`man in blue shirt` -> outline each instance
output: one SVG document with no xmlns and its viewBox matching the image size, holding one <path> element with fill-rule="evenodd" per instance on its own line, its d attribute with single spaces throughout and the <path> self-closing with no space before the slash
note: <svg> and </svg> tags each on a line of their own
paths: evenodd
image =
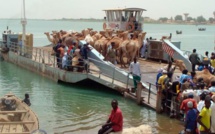
<svg viewBox="0 0 215 134">
<path fill-rule="evenodd" d="M 188 69 L 187 71 L 186 69 L 182 71 L 182 76 L 181 74 L 179 82 L 182 84 L 183 82 L 183 80 L 188 79 L 189 79 L 189 77 L 187 73 L 188 73 Z"/>
<path fill-rule="evenodd" d="M 186 134 L 193 134 L 195 131 L 197 127 L 197 120 L 196 122 L 197 116 L 197 110 L 193 108 L 193 103 L 194 102 L 190 101 L 187 103 L 187 107 L 189 108 L 189 112 L 188 110 L 185 121 L 185 130 Z"/>
</svg>

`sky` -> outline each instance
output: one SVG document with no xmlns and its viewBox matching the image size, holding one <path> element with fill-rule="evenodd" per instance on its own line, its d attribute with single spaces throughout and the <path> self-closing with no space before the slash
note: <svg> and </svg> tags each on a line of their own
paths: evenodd
<svg viewBox="0 0 215 134">
<path fill-rule="evenodd" d="M 105 15 L 103 9 L 122 8 L 126 7 L 127 8 L 133 7 L 146 9 L 147 11 L 143 13 L 142 17 L 149 17 L 154 19 L 158 19 L 161 17 L 169 17 L 167 18 L 173 17 L 173 18 L 177 15 L 183 15 L 183 13 L 189 13 L 189 17 L 190 16 L 195 18 L 202 15 L 207 19 L 210 17 L 213 17 L 213 13 L 215 10 L 215 0 L 25 0 L 26 10 L 26 17 L 29 19 L 50 19 L 73 18 L 77 19 L 80 18 L 91 18 L 102 19 Z M 23 0 L 0 0 L 1 4 L 0 5 L 1 12 L 0 13 L 0 18 L 6 18 L 10 19 L 15 18 L 22 18 L 22 4 Z"/>
</svg>

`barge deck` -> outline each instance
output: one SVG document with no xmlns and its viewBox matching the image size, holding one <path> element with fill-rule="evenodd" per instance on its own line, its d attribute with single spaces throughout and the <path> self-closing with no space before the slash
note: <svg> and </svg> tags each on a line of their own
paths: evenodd
<svg viewBox="0 0 215 134">
<path fill-rule="evenodd" d="M 69 83 L 76 83 L 85 79 L 89 79 L 117 91 L 121 93 L 125 96 L 134 99 L 138 104 L 142 104 L 156 110 L 156 99 L 157 93 L 156 88 L 154 84 L 156 79 L 157 71 L 160 67 L 161 68 L 168 65 L 166 63 L 158 62 L 147 60 L 140 58 L 139 61 L 141 68 L 142 75 L 141 76 L 141 83 L 138 84 L 138 89 L 137 94 L 129 93 L 127 92 L 133 85 L 132 75 L 129 75 L 128 68 L 121 69 L 118 64 L 116 67 L 108 62 L 104 61 L 104 63 L 100 61 L 95 61 L 89 58 L 90 60 L 89 73 L 87 72 L 68 71 L 58 68 L 56 62 L 55 56 L 51 55 L 52 47 L 35 47 L 31 48 L 31 55 L 24 55 L 20 53 L 19 48 L 11 47 L 9 52 L 0 54 L 4 59 L 4 60 L 32 71 L 38 73 L 51 79 L 55 81 L 61 81 Z M 181 71 L 176 70 L 175 75 Z M 99 64 L 95 63 L 99 62 Z"/>
</svg>

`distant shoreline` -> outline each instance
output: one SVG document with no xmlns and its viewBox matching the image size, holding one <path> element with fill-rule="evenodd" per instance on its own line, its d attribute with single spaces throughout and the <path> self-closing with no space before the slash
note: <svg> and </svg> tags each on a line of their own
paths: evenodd
<svg viewBox="0 0 215 134">
<path fill-rule="evenodd" d="M 91 22 L 104 22 L 104 20 L 102 19 L 27 19 L 30 20 L 42 21 L 40 20 L 47 21 L 76 21 Z M 215 23 L 211 23 L 199 24 L 192 23 L 180 22 L 144 22 L 144 24 L 163 24 L 178 25 L 197 25 L 195 26 L 202 25 L 215 25 Z M 21 19 L 17 19 L 15 18 L 13 19 L 9 18 L 11 19 L 4 18 L 0 18 L 0 20 L 19 20 Z"/>
</svg>

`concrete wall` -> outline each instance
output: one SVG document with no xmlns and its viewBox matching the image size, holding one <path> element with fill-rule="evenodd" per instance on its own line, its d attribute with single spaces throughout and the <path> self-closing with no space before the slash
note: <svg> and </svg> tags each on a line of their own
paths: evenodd
<svg viewBox="0 0 215 134">
<path fill-rule="evenodd" d="M 31 59 L 21 56 L 20 56 L 16 53 L 10 51 L 6 54 L 3 54 L 2 52 L 3 59 L 7 61 L 15 64 L 29 70 L 40 74 L 41 75 L 45 76 L 55 81 L 61 80 L 62 81 L 70 83 L 75 83 L 81 81 L 85 79 L 87 79 L 87 74 L 85 73 L 70 72 L 57 68 L 51 67 L 48 65 L 41 63 L 36 62 Z"/>
</svg>

